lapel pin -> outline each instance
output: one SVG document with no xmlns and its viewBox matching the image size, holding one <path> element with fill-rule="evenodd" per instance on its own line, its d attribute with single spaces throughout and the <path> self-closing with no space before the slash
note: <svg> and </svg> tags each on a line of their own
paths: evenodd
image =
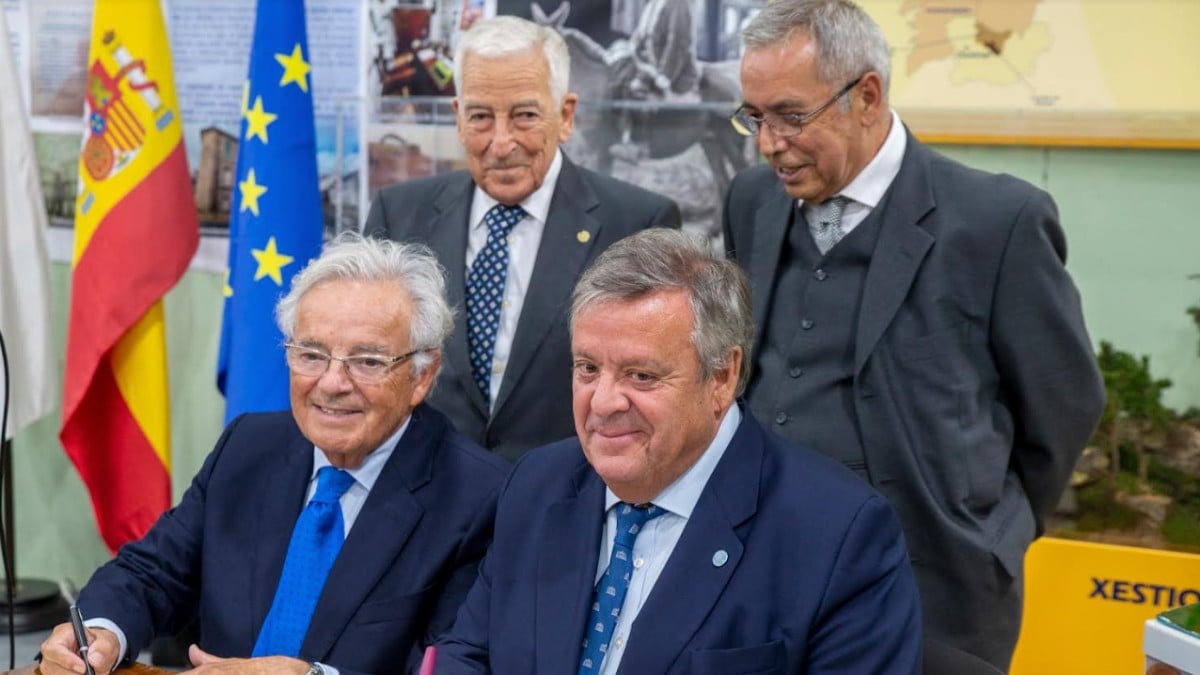
<svg viewBox="0 0 1200 675">
<path fill-rule="evenodd" d="M 712 557 L 712 563 L 714 567 L 721 567 L 725 565 L 729 557 L 725 550 L 717 550 Z"/>
<path fill-rule="evenodd" d="M 591 235 L 589 231 L 585 230 L 581 230 L 577 232 L 577 239 L 579 243 L 587 243 L 590 241 Z"/>
</svg>

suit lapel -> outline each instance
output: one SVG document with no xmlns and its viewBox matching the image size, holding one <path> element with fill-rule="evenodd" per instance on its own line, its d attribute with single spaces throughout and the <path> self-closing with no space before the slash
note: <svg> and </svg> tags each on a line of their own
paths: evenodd
<svg viewBox="0 0 1200 675">
<path fill-rule="evenodd" d="M 306 500 L 306 490 L 312 475 L 312 461 L 313 445 L 297 431 L 295 437 L 280 455 L 273 469 L 265 472 L 267 476 L 258 500 L 255 524 L 256 531 L 252 569 L 253 584 L 250 593 L 252 626 L 247 627 L 246 635 L 250 635 L 251 648 L 272 604 L 290 542 L 292 531 Z"/>
<path fill-rule="evenodd" d="M 540 552 L 536 580 L 535 641 L 537 656 L 537 673 L 568 673 L 577 671 L 585 625 L 590 608 L 604 519 L 604 484 L 581 457 L 576 473 L 576 485 L 581 486 L 576 494 L 553 504 L 547 509 L 544 542 Z"/>
<path fill-rule="evenodd" d="M 443 357 L 450 367 L 446 369 L 459 378 L 463 390 L 481 415 L 487 419 L 488 412 L 481 392 L 472 377 L 466 333 L 465 294 L 466 267 L 465 258 L 467 247 L 470 211 L 475 185 L 467 172 L 455 173 L 434 200 L 434 212 L 425 241 L 446 269 L 448 303 L 456 309 L 455 329 L 445 344 Z"/>
<path fill-rule="evenodd" d="M 434 453 L 439 445 L 442 428 L 419 408 L 414 411 L 412 420 L 369 494 L 331 570 L 317 605 L 301 652 L 317 659 L 326 657 L 352 617 L 404 547 L 424 512 L 412 493 L 430 481 Z"/>
<path fill-rule="evenodd" d="M 855 344 L 855 374 L 858 374 L 902 303 L 934 239 L 930 233 L 917 223 L 936 207 L 929 174 L 929 152 L 909 134 L 901 169 L 879 208 L 884 220 L 880 225 L 880 233 L 865 279 Z"/>
<path fill-rule="evenodd" d="M 599 236 L 602 224 L 590 213 L 600 202 L 585 181 L 579 169 L 564 156 L 529 285 L 527 289 L 507 365 L 495 406 L 497 416 L 538 351 L 547 334 L 559 323 L 566 321 L 567 305 L 576 280 L 583 272 L 591 251 Z"/>
<path fill-rule="evenodd" d="M 756 513 L 761 479 L 763 446 L 761 431 L 744 410 L 743 421 L 703 492 L 667 564 L 634 622 L 618 673 L 664 673 L 670 670 L 709 616 L 743 558 L 744 546 L 737 529 Z M 724 552 L 724 563 L 717 565 L 719 552 Z"/>
<path fill-rule="evenodd" d="M 770 194 L 754 215 L 754 236 L 747 273 L 752 284 L 753 311 L 756 323 L 756 354 L 761 343 L 782 250 L 795 203 L 782 189 L 781 185 L 775 180 Z"/>
</svg>

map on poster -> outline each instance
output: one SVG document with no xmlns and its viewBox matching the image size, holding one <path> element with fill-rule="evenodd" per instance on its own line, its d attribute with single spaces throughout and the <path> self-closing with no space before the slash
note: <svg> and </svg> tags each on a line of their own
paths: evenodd
<svg viewBox="0 0 1200 675">
<path fill-rule="evenodd" d="M 1200 2 L 1188 0 L 863 0 L 862 5 L 882 27 L 893 50 L 891 100 L 916 130 L 936 135 L 1012 135 L 1029 138 L 1111 141 L 1129 140 L 1200 147 L 1200 69 L 1200 43 L 1193 34 L 1200 23 Z"/>
</svg>

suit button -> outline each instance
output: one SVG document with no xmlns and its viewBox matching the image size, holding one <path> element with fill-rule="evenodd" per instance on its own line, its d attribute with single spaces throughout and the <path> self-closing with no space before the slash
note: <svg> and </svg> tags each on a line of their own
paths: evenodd
<svg viewBox="0 0 1200 675">
<path fill-rule="evenodd" d="M 815 325 L 813 321 L 809 319 L 805 319 L 801 321 L 801 328 L 805 330 L 809 330 Z"/>
<path fill-rule="evenodd" d="M 798 378 L 803 374 L 803 370 L 799 367 L 793 366 L 788 370 L 790 378 Z"/>
<path fill-rule="evenodd" d="M 781 412 L 776 415 L 775 419 L 775 423 L 781 425 L 785 424 L 788 418 L 786 413 Z"/>
<path fill-rule="evenodd" d="M 819 281 L 825 281 L 828 275 L 823 269 L 817 269 L 814 273 L 814 278 Z"/>
</svg>

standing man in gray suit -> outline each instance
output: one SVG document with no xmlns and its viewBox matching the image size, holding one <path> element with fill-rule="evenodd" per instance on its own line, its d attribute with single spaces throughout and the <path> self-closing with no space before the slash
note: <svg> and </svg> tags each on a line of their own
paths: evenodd
<svg viewBox="0 0 1200 675">
<path fill-rule="evenodd" d="M 558 147 L 571 136 L 578 96 L 568 92 L 569 54 L 558 32 L 516 17 L 501 16 L 475 24 L 462 38 L 455 55 L 455 77 L 459 94 L 453 103 L 459 137 L 465 149 L 468 169 L 381 189 L 368 214 L 366 234 L 428 244 L 448 271 L 449 298 L 458 308 L 455 330 L 445 350 L 442 376 L 429 401 L 449 416 L 460 432 L 501 455 L 513 460 L 529 449 L 574 434 L 571 407 L 571 358 L 566 316 L 571 290 L 584 269 L 610 244 L 647 227 L 681 227 L 680 209 L 669 199 L 574 165 Z"/>
<path fill-rule="evenodd" d="M 882 491 L 899 514 L 923 601 L 927 659 L 938 654 L 975 658 L 984 671 L 1007 669 L 1021 624 L 1023 554 L 1056 504 L 1078 455 L 1099 419 L 1105 395 L 1075 288 L 1065 269 L 1066 243 L 1051 196 L 1020 179 L 972 170 L 937 154 L 914 139 L 888 104 L 889 48 L 879 28 L 861 8 L 845 0 L 775 0 L 745 28 L 741 73 L 744 101 L 732 120 L 741 133 L 754 136 L 768 164 L 746 170 L 731 185 L 724 211 L 727 249 L 751 276 L 757 343 L 748 400 L 753 413 L 784 437 L 837 458 Z"/>
</svg>

